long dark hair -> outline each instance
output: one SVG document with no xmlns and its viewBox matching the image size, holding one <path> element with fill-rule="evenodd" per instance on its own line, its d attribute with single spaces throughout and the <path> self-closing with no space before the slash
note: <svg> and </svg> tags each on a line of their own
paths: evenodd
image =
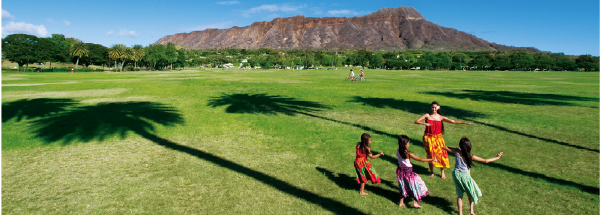
<svg viewBox="0 0 601 215">
<path fill-rule="evenodd" d="M 459 143 L 459 146 L 461 150 L 461 155 L 466 163 L 466 164 L 468 168 L 475 167 L 472 160 L 472 155 L 470 154 L 472 146 L 470 140 L 466 137 L 462 137 Z"/>
<path fill-rule="evenodd" d="M 444 124 L 441 120 L 441 132 L 443 135 L 445 130 L 444 128 Z M 436 113 L 442 116 L 443 115 L 441 111 L 440 112 L 440 108 L 438 109 L 437 109 Z M 435 104 L 440 107 L 440 105 L 435 101 L 433 101 L 430 106 L 434 105 Z M 435 113 L 431 111 L 430 114 L 434 114 Z"/>
<path fill-rule="evenodd" d="M 411 140 L 405 135 L 399 135 L 398 139 L 399 153 L 403 159 L 407 159 L 407 152 L 406 144 Z"/>
<path fill-rule="evenodd" d="M 363 153 L 367 155 L 368 153 L 369 143 L 369 139 L 372 137 L 369 134 L 365 133 L 364 132 L 361 136 L 360 148 L 363 152 Z"/>
</svg>

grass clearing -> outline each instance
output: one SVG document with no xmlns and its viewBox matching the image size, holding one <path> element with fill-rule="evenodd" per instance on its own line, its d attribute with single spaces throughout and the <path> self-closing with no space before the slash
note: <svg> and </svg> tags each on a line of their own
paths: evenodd
<svg viewBox="0 0 601 215">
<path fill-rule="evenodd" d="M 412 122 L 427 111 L 434 100 L 441 104 L 443 113 L 448 117 L 476 123 L 472 126 L 446 125 L 444 138 L 448 146 L 456 146 L 462 136 L 468 136 L 474 145 L 473 154 L 487 158 L 505 151 L 502 160 L 489 164 L 476 164 L 471 173 L 484 194 L 475 209 L 478 214 L 597 214 L 599 209 L 599 73 L 545 72 L 401 71 L 365 70 L 367 82 L 343 82 L 347 70 L 321 71 L 192 69 L 177 71 L 145 72 L 28 73 L 2 72 L 2 212 L 6 214 L 123 213 L 146 214 L 218 213 L 271 214 L 359 214 L 442 214 L 457 213 L 453 180 L 427 177 L 427 163 L 412 161 L 415 170 L 424 180 L 430 191 L 421 204 L 425 209 L 398 208 L 398 188 L 395 171 L 397 142 L 394 135 L 405 134 L 412 138 L 410 150 L 420 157 L 425 157 L 421 138 L 424 128 Z M 380 185 L 365 185 L 369 196 L 359 196 L 353 166 L 354 146 L 364 131 L 372 136 L 372 150 L 385 152 L 384 156 L 371 161 L 383 181 Z"/>
</svg>

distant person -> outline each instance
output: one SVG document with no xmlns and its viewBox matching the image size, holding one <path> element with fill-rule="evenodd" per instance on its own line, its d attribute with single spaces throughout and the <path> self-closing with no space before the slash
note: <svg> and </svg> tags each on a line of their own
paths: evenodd
<svg viewBox="0 0 601 215">
<path fill-rule="evenodd" d="M 361 72 L 359 76 L 361 81 L 365 80 L 364 77 L 364 73 L 361 69 Z"/>
<path fill-rule="evenodd" d="M 372 182 L 372 184 L 381 183 L 381 179 L 375 170 L 367 159 L 368 158 L 375 159 L 384 154 L 384 151 L 374 156 L 370 149 L 371 140 L 371 136 L 365 132 L 361 136 L 361 142 L 358 142 L 356 146 L 356 158 L 354 162 L 354 166 L 356 171 L 357 177 L 357 181 L 360 185 L 360 195 L 368 195 L 365 191 L 364 193 L 365 184 L 368 180 Z"/>
<path fill-rule="evenodd" d="M 440 106 L 435 100 L 431 104 L 431 112 L 423 115 L 414 122 L 415 124 L 419 124 L 427 126 L 424 132 L 423 140 L 424 148 L 427 154 L 427 158 L 436 158 L 437 162 L 433 162 L 429 164 L 429 168 L 431 173 L 430 177 L 434 176 L 433 166 L 441 169 L 441 178 L 446 179 L 444 168 L 450 168 L 447 152 L 441 149 L 445 146 L 444 140 L 441 135 L 444 134 L 444 126 L 443 122 L 446 122 L 454 124 L 464 124 L 471 125 L 474 123 L 468 123 L 449 119 L 441 114 L 440 110 Z"/>
<path fill-rule="evenodd" d="M 72 67 L 71 73 L 73 73 L 74 69 Z"/>
<path fill-rule="evenodd" d="M 453 173 L 452 171 L 453 180 L 455 184 L 459 214 L 462 215 L 462 201 L 463 193 L 467 193 L 470 205 L 470 214 L 474 214 L 474 203 L 477 204 L 478 198 L 482 196 L 481 191 L 476 183 L 471 177 L 470 172 L 471 167 L 476 167 L 472 164 L 474 160 L 484 163 L 489 163 L 500 159 L 504 152 L 499 152 L 495 158 L 484 159 L 471 154 L 472 145 L 469 139 L 465 137 L 462 137 L 459 143 L 459 148 L 442 147 L 447 152 L 455 154 L 455 167 Z"/>
<path fill-rule="evenodd" d="M 356 80 L 355 75 L 352 69 L 351 68 L 348 78 L 349 79 L 353 81 L 355 81 Z"/>
<path fill-rule="evenodd" d="M 399 186 L 400 200 L 399 207 L 405 206 L 404 199 L 408 197 L 413 197 L 413 207 L 418 208 L 423 208 L 416 202 L 421 202 L 421 199 L 429 194 L 429 192 L 425 184 L 419 175 L 413 172 L 412 165 L 409 158 L 419 161 L 423 162 L 427 162 L 436 161 L 436 159 L 425 159 L 415 156 L 411 151 L 407 151 L 410 145 L 410 139 L 405 135 L 400 135 L 398 138 L 398 147 L 399 147 L 397 151 L 398 165 L 396 172 Z"/>
</svg>

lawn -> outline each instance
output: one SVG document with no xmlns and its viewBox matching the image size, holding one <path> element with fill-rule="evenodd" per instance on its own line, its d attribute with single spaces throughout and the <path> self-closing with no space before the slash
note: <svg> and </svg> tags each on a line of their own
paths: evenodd
<svg viewBox="0 0 601 215">
<path fill-rule="evenodd" d="M 365 70 L 367 81 L 357 82 L 343 81 L 349 70 L 255 70 L 189 69 L 191 70 L 145 72 L 33 73 L 2 72 L 2 214 L 208 214 L 212 213 L 241 214 L 457 214 L 456 195 L 452 179 L 441 180 L 439 169 L 434 178 L 428 177 L 427 163 L 412 161 L 415 170 L 424 180 L 431 193 L 422 202 L 423 209 L 399 208 L 396 162 L 397 136 L 404 133 L 412 139 L 410 150 L 420 157 L 425 157 L 421 138 L 425 126 L 412 124 L 414 120 L 429 110 L 431 101 L 439 102 L 443 114 L 450 118 L 476 123 L 472 126 L 445 124 L 447 146 L 457 147 L 460 137 L 467 136 L 473 144 L 472 153 L 487 159 L 502 151 L 504 155 L 499 161 L 488 164 L 476 163 L 470 172 L 483 193 L 475 209 L 477 214 L 599 214 L 599 134 L 599 73 L 558 72 L 460 71 L 403 71 Z M 386 154 L 371 162 L 382 178 L 382 184 L 366 184 L 367 196 L 359 196 L 353 165 L 355 146 L 363 132 L 372 135 L 372 150 Z M 449 157 L 453 167 L 455 157 Z"/>
</svg>

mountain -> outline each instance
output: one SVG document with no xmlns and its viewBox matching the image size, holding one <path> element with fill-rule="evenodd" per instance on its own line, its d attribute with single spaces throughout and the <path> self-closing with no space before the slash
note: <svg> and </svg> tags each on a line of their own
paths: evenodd
<svg viewBox="0 0 601 215">
<path fill-rule="evenodd" d="M 245 27 L 234 27 L 227 29 L 209 29 L 187 33 L 180 33 L 163 37 L 153 44 L 164 44 L 171 42 L 188 49 L 234 48 L 255 49 L 261 48 L 282 49 L 324 49 L 331 50 L 354 49 L 387 50 L 394 50 L 417 49 L 439 51 L 512 51 L 516 50 L 531 51 L 539 51 L 530 47 L 510 47 L 489 42 L 470 34 L 451 28 L 444 27 L 428 21 L 416 10 L 412 7 L 402 6 L 398 8 L 384 8 L 366 16 L 348 18 L 344 17 L 327 17 L 319 18 L 298 16 L 283 18 L 277 18 L 269 22 L 257 22 Z"/>
</svg>

